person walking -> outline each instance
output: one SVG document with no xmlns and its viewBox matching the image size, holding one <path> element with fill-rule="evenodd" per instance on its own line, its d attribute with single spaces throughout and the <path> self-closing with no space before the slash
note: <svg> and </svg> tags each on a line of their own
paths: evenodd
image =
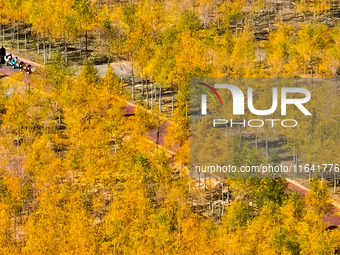
<svg viewBox="0 0 340 255">
<path fill-rule="evenodd" d="M 3 64 L 5 63 L 5 59 L 4 59 L 6 55 L 6 50 L 3 45 L 2 45 L 0 49 L 0 63 Z"/>
</svg>

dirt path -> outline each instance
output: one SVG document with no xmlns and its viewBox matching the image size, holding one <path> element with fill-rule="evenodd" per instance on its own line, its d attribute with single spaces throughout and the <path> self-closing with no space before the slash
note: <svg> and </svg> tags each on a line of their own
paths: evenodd
<svg viewBox="0 0 340 255">
<path fill-rule="evenodd" d="M 339 206 L 334 204 L 333 203 L 333 207 L 329 216 L 322 217 L 325 222 L 329 227 L 334 226 L 339 226 L 340 224 L 340 216 L 335 213 L 338 213 L 339 211 Z M 297 182 L 293 180 L 289 179 L 286 179 L 288 183 L 288 188 L 295 191 L 303 196 L 305 196 L 308 194 L 309 190 L 309 189 L 303 186 Z"/>
<path fill-rule="evenodd" d="M 156 128 L 151 130 L 145 134 L 148 139 L 153 142 L 160 146 L 164 146 L 165 142 L 164 138 L 167 133 L 167 130 L 172 123 L 168 121 Z M 325 222 L 328 226 L 339 226 L 340 222 L 340 216 L 334 215 L 339 211 L 339 207 L 333 204 L 332 215 L 323 218 Z M 287 179 L 288 184 L 288 188 L 295 191 L 305 197 L 309 190 L 300 184 L 292 180 Z M 11 76 L 21 71 L 18 69 L 13 69 L 13 67 L 4 65 L 0 65 L 0 74 L 7 76 Z M 136 106 L 135 104 L 127 101 L 125 106 L 121 107 L 127 117 L 135 114 L 135 110 Z M 19 57 L 19 59 L 25 62 L 37 66 L 41 66 L 38 64 Z M 166 148 L 169 152 L 174 153 L 179 148 Z M 152 114 L 149 110 L 145 110 L 151 113 Z"/>
<path fill-rule="evenodd" d="M 164 138 L 167 133 L 167 128 L 171 125 L 170 122 L 167 122 L 162 124 L 158 127 L 146 133 L 146 137 L 151 141 L 161 146 L 165 146 L 165 142 Z M 0 67 L 0 74 L 4 75 L 5 76 L 11 76 L 19 72 L 21 71 L 19 69 L 15 69 L 11 66 L 6 66 L 5 64 L 1 64 Z M 136 104 L 126 101 L 126 105 L 122 107 L 122 109 L 127 117 L 129 116 L 133 116 L 135 113 Z M 25 59 L 18 56 L 19 60 L 24 61 L 25 63 L 33 65 L 33 66 L 42 67 L 42 66 L 34 62 Z M 129 70 L 129 66 L 127 63 L 118 67 L 117 65 L 113 67 L 115 67 L 115 71 L 118 72 L 118 68 L 124 70 L 127 74 L 126 70 Z M 177 148 L 172 148 L 171 151 L 173 152 L 177 150 Z M 152 114 L 151 110 L 145 110 L 150 114 Z M 26 83 L 30 82 L 28 78 L 25 82 Z"/>
<path fill-rule="evenodd" d="M 20 70 L 18 69 L 13 69 L 13 67 L 9 66 L 4 65 L 6 64 L 0 64 L 0 73 L 5 76 L 11 76 L 15 74 L 16 73 L 20 72 Z"/>
</svg>

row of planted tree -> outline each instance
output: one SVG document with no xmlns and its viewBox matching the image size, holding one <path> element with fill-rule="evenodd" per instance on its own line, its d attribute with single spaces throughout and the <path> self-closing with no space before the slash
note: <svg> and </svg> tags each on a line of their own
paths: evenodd
<svg viewBox="0 0 340 255">
<path fill-rule="evenodd" d="M 188 127 L 180 107 L 175 112 L 175 122 L 166 139 L 170 145 L 182 140 L 182 146 L 174 157 L 170 157 L 164 150 L 145 140 L 145 133 L 157 125 L 157 117 L 138 107 L 134 116 L 126 117 L 121 109 L 125 102 L 117 97 L 120 93 L 120 84 L 117 75 L 110 69 L 103 79 L 99 78 L 93 65 L 87 63 L 77 77 L 72 77 L 71 69 L 56 61 L 42 72 L 31 77 L 31 87 L 26 90 L 22 89 L 22 73 L 17 74 L 13 79 L 2 79 L 0 85 L 1 112 L 0 155 L 0 228 L 1 252 L 7 254 L 45 254 L 54 253 L 101 254 L 142 252 L 146 254 L 164 253 L 168 254 L 189 253 L 224 254 L 331 253 L 340 248 L 339 229 L 328 231 L 321 217 L 332 209 L 330 200 L 325 189 L 325 184 L 313 179 L 311 193 L 305 199 L 287 190 L 283 179 L 226 179 L 221 186 L 216 187 L 211 181 L 201 182 L 200 188 L 188 176 L 187 168 L 189 161 Z M 230 139 L 230 160 L 237 164 L 246 162 L 252 164 L 260 160 L 260 155 L 246 144 L 235 139 Z M 219 209 L 214 202 L 227 201 Z M 211 205 L 206 208 L 205 201 Z"/>
<path fill-rule="evenodd" d="M 252 22 L 257 14 L 271 7 L 271 3 L 264 2 L 242 1 L 225 2 L 221 4 L 201 1 L 188 3 L 182 3 L 171 0 L 163 1 L 115 2 L 111 1 L 101 2 L 85 0 L 20 2 L 3 0 L 1 11 L 1 22 L 3 29 L 3 38 L 10 40 L 15 48 L 27 47 L 27 43 L 33 43 L 34 52 L 43 53 L 43 63 L 47 62 L 56 51 L 64 55 L 65 61 L 85 58 L 91 55 L 95 62 L 128 61 L 132 63 L 133 75 L 141 76 L 145 80 L 155 77 L 159 86 L 163 88 L 170 88 L 179 92 L 178 99 L 188 103 L 188 77 L 290 77 L 294 76 L 323 77 L 335 76 L 339 63 L 339 28 L 335 26 L 331 28 L 316 20 L 309 20 L 296 24 L 287 20 L 286 23 L 278 22 L 267 29 L 267 41 L 259 41 L 254 34 L 257 24 Z M 311 13 L 315 16 L 329 13 L 334 3 L 321 1 L 317 1 L 312 4 L 308 2 L 294 3 L 295 8 L 291 12 L 302 13 Z M 229 25 L 242 19 L 242 26 L 234 30 Z"/>
</svg>

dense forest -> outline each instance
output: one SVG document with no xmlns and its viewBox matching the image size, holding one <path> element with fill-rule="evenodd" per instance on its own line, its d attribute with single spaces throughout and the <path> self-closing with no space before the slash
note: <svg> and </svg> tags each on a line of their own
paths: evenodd
<svg viewBox="0 0 340 255">
<path fill-rule="evenodd" d="M 0 79 L 0 254 L 276 254 L 332 254 L 340 250 L 340 229 L 328 229 L 323 217 L 332 212 L 332 200 L 327 188 L 327 180 L 313 179 L 309 180 L 310 190 L 306 196 L 302 196 L 287 188 L 285 179 L 192 179 L 188 172 L 190 152 L 189 139 L 189 117 L 190 77 L 243 78 L 336 78 L 340 73 L 340 2 L 323 0 L 307 1 L 257 1 L 245 0 L 223 1 L 189 0 L 102 1 L 74 0 L 57 1 L 39 0 L 35 1 L 3 0 L 0 4 L 1 40 L 8 49 L 45 64 L 32 75 L 19 72 L 11 77 Z M 339 138 L 339 91 L 324 91 L 324 95 L 314 102 L 313 108 L 331 104 L 331 111 L 316 116 L 311 129 L 300 129 L 285 135 L 286 149 L 295 155 L 307 150 L 300 160 L 339 163 L 340 157 Z M 236 137 L 229 137 L 230 160 L 238 164 L 268 161 L 275 162 L 277 155 L 271 154 L 264 156 L 261 149 L 250 145 Z M 148 90 L 151 76 L 155 78 L 158 90 L 170 90 L 176 95 L 176 104 L 170 117 L 160 113 L 157 107 L 150 109 Z M 122 79 L 109 64 L 104 77 L 100 77 L 95 65 L 99 63 L 117 63 L 125 61 L 132 66 L 129 79 Z M 163 146 L 153 143 L 145 134 L 166 122 L 170 123 Z M 138 102 L 133 116 L 127 116 L 123 109 L 129 99 Z M 137 85 L 144 89 L 139 98 L 135 98 L 134 92 Z M 280 136 L 262 129 L 262 137 Z M 81 65 L 81 71 L 76 71 L 75 65 Z"/>
</svg>

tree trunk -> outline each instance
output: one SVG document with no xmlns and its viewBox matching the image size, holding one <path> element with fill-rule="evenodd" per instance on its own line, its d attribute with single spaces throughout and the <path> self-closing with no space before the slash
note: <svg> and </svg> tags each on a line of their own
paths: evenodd
<svg viewBox="0 0 340 255">
<path fill-rule="evenodd" d="M 153 83 L 151 83 L 151 109 L 153 109 Z"/>
<path fill-rule="evenodd" d="M 3 44 L 4 46 L 5 38 L 5 30 L 3 27 L 2 32 L 2 36 Z"/>
<path fill-rule="evenodd" d="M 43 45 L 43 49 L 44 53 L 43 52 L 44 56 L 43 54 L 44 66 L 46 63 L 46 44 L 44 39 Z"/>
<path fill-rule="evenodd" d="M 82 42 L 81 38 L 82 40 L 82 35 L 80 34 L 79 46 L 80 50 L 80 59 L 82 59 Z"/>
<path fill-rule="evenodd" d="M 224 186 L 222 181 L 221 193 L 222 203 L 221 215 L 225 214 L 224 213 L 224 195 L 223 190 Z"/>
<path fill-rule="evenodd" d="M 268 162 L 269 154 L 268 140 L 266 140 L 266 162 Z"/>
<path fill-rule="evenodd" d="M 25 35 L 25 50 L 27 50 L 27 30 L 26 28 Z"/>
<path fill-rule="evenodd" d="M 66 39 L 65 40 L 65 50 L 64 48 L 65 54 L 65 61 L 67 64 L 68 60 L 68 49 Z"/>
<path fill-rule="evenodd" d="M 144 96 L 144 81 L 142 77 L 141 76 L 142 90 L 142 96 Z"/>
<path fill-rule="evenodd" d="M 51 60 L 51 42 L 49 42 L 49 58 L 47 59 Z"/>
<path fill-rule="evenodd" d="M 39 41 L 39 37 L 37 37 L 37 53 L 39 56 L 40 52 L 40 48 Z"/>
<path fill-rule="evenodd" d="M 146 105 L 149 106 L 149 101 L 148 92 L 148 88 L 147 79 L 146 82 Z"/>
<path fill-rule="evenodd" d="M 295 160 L 294 158 L 295 164 L 295 171 L 297 174 L 298 170 L 298 155 L 296 152 L 295 156 Z"/>
<path fill-rule="evenodd" d="M 206 173 L 204 173 L 204 189 L 205 191 L 207 186 L 206 183 Z"/>
<path fill-rule="evenodd" d="M 161 96 L 162 90 L 161 86 L 160 85 L 159 94 L 159 111 L 161 114 L 161 100 L 162 94 Z"/>
<path fill-rule="evenodd" d="M 199 184 L 198 183 L 199 193 L 199 200 L 200 198 L 200 183 L 201 185 L 200 176 L 200 170 L 198 174 L 198 178 Z"/>
<path fill-rule="evenodd" d="M 135 86 L 135 81 L 134 72 L 132 68 L 132 98 L 134 101 L 135 97 L 135 92 L 134 94 Z"/>
<path fill-rule="evenodd" d="M 212 197 L 212 193 L 211 188 L 212 184 L 211 186 L 211 176 L 210 174 L 209 181 L 209 186 L 210 184 L 209 189 L 209 200 L 211 212 L 213 213 Z"/>
<path fill-rule="evenodd" d="M 172 115 L 174 115 L 174 91 L 172 91 Z"/>
<path fill-rule="evenodd" d="M 13 36 L 14 38 L 13 28 L 12 26 L 11 29 L 11 45 L 13 49 L 13 43 L 14 39 Z"/>
<path fill-rule="evenodd" d="M 18 52 L 20 52 L 20 48 L 19 37 L 19 31 L 20 33 L 19 28 L 19 26 L 17 26 L 17 48 Z"/>
<path fill-rule="evenodd" d="M 334 171 L 334 181 L 333 179 L 334 183 L 334 194 L 336 194 L 336 174 Z"/>
<path fill-rule="evenodd" d="M 87 34 L 88 32 L 86 28 L 85 33 L 85 57 L 87 60 L 87 51 L 88 43 L 87 38 Z"/>
<path fill-rule="evenodd" d="M 230 202 L 230 195 L 229 184 L 227 187 L 227 204 L 231 203 Z"/>
<path fill-rule="evenodd" d="M 157 86 L 155 83 L 154 88 L 154 104 L 156 108 L 157 100 Z"/>
</svg>

